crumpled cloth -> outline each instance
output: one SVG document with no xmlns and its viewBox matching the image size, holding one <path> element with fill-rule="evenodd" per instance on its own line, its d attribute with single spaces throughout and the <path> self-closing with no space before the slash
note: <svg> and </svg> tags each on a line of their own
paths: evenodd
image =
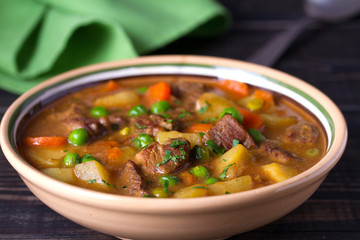
<svg viewBox="0 0 360 240">
<path fill-rule="evenodd" d="M 218 3 L 212 0 L 71 0 L 0 0 L 0 88 L 15 93 L 21 93 L 50 77 L 74 68 L 101 62 L 130 58 L 149 53 L 185 35 L 201 37 L 210 37 L 225 31 L 229 23 L 229 17 L 227 11 Z"/>
</svg>

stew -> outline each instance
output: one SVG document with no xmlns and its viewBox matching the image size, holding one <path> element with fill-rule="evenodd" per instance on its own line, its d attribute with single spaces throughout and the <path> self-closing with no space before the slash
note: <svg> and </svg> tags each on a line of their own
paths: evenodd
<svg viewBox="0 0 360 240">
<path fill-rule="evenodd" d="M 204 77 L 184 76 L 147 76 L 116 80 L 112 80 L 71 93 L 45 107 L 27 123 L 21 135 L 20 150 L 25 159 L 42 172 L 61 181 L 90 189 L 111 193 L 130 196 L 164 198 L 186 198 L 228 194 L 258 188 L 286 180 L 306 170 L 318 162 L 325 153 L 327 141 L 322 127 L 314 116 L 292 100 L 277 93 L 232 80 L 217 80 Z"/>
</svg>

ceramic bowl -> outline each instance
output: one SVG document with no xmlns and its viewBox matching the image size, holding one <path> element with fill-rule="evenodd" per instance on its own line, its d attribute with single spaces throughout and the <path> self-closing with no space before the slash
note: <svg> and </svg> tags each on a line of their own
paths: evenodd
<svg viewBox="0 0 360 240">
<path fill-rule="evenodd" d="M 306 201 L 316 190 L 341 157 L 347 141 L 347 127 L 343 116 L 335 104 L 321 92 L 305 82 L 287 74 L 273 69 L 241 61 L 211 57 L 176 55 L 178 56 L 153 56 L 93 65 L 77 69 L 54 77 L 30 90 L 18 98 L 9 108 L 3 118 L 1 125 L 1 146 L 6 157 L 28 187 L 40 200 L 55 211 L 69 219 L 85 227 L 121 238 L 135 239 L 221 239 L 251 230 L 271 222 L 285 215 Z M 187 74 L 223 78 L 241 81 L 257 86 L 281 93 L 300 103 L 318 117 L 326 132 L 328 142 L 326 154 L 321 161 L 306 171 L 285 181 L 261 188 L 233 194 L 190 199 L 166 199 L 140 198 L 121 196 L 89 190 L 58 181 L 45 175 L 25 161 L 19 153 L 16 139 L 19 133 L 18 129 L 29 116 L 35 113 L 43 106 L 72 89 L 77 89 L 86 84 L 117 78 L 156 74 Z"/>
</svg>

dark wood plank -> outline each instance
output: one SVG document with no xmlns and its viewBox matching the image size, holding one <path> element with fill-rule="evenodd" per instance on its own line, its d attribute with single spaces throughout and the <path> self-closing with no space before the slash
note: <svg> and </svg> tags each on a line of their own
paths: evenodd
<svg viewBox="0 0 360 240">
<path fill-rule="evenodd" d="M 315 25 L 306 31 L 302 35 L 274 67 L 298 77 L 312 84 L 329 96 L 342 110 L 347 121 L 349 132 L 349 138 L 347 148 L 342 158 L 313 196 L 301 206 L 286 216 L 272 223 L 258 229 L 230 238 L 239 240 L 246 239 L 291 239 L 295 240 L 320 239 L 334 240 L 343 239 L 360 239 L 360 165 L 358 161 L 360 153 L 360 64 L 360 17 L 336 25 L 322 24 Z M 273 1 L 263 0 L 221 0 L 233 15 L 233 22 L 229 31 L 222 36 L 211 39 L 197 39 L 185 37 L 163 48 L 148 54 L 193 54 L 217 56 L 238 59 L 246 59 L 256 50 L 279 32 L 291 28 L 292 24 L 304 15 L 301 6 L 302 0 L 277 0 Z M 76 224 L 57 214 L 42 203 L 28 190 L 15 171 L 0 151 L 0 239 L 115 239 L 114 237 L 92 231 Z M 16 99 L 17 95 L 0 90 L 0 118 L 11 103 Z"/>
</svg>

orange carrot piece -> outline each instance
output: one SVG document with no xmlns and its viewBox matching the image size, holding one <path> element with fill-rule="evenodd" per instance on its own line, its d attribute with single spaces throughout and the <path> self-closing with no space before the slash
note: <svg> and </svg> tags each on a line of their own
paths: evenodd
<svg viewBox="0 0 360 240">
<path fill-rule="evenodd" d="M 187 185 L 193 185 L 195 182 L 195 178 L 191 173 L 184 171 L 185 172 L 181 172 L 178 176 L 183 183 Z"/>
<path fill-rule="evenodd" d="M 264 102 L 264 107 L 270 107 L 273 103 L 273 97 L 272 93 L 262 90 L 258 89 L 254 91 L 254 97 L 257 98 L 262 99 Z"/>
<path fill-rule="evenodd" d="M 106 84 L 104 90 L 106 92 L 107 92 L 113 91 L 121 87 L 120 85 L 113 80 L 109 80 Z"/>
<path fill-rule="evenodd" d="M 199 133 L 197 132 L 205 133 L 211 129 L 213 125 L 212 124 L 200 123 L 195 123 L 197 124 L 193 124 L 187 127 L 184 131 L 184 132 L 189 133 Z"/>
<path fill-rule="evenodd" d="M 65 137 L 51 136 L 45 136 L 43 137 L 26 137 L 25 139 L 25 143 L 28 145 L 36 146 L 49 147 L 57 147 L 66 145 L 67 141 L 67 138 Z"/>
<path fill-rule="evenodd" d="M 250 129 L 252 128 L 259 129 L 262 127 L 263 123 L 261 116 L 248 110 L 238 107 L 237 108 L 242 115 L 244 119 L 242 124 L 245 129 Z"/>
<path fill-rule="evenodd" d="M 119 147 L 113 147 L 109 149 L 107 157 L 108 160 L 115 160 L 120 158 L 123 152 L 122 151 Z"/>
<path fill-rule="evenodd" d="M 159 101 L 164 100 L 168 101 L 170 99 L 171 91 L 170 85 L 164 82 L 160 82 L 156 84 L 151 86 L 150 86 L 144 94 L 145 103 L 149 105 L 150 106 L 155 103 Z"/>
<path fill-rule="evenodd" d="M 231 80 L 221 80 L 216 83 L 216 86 L 228 94 L 233 98 L 242 98 L 247 96 L 250 94 L 250 90 L 249 86 L 245 83 Z"/>
</svg>

